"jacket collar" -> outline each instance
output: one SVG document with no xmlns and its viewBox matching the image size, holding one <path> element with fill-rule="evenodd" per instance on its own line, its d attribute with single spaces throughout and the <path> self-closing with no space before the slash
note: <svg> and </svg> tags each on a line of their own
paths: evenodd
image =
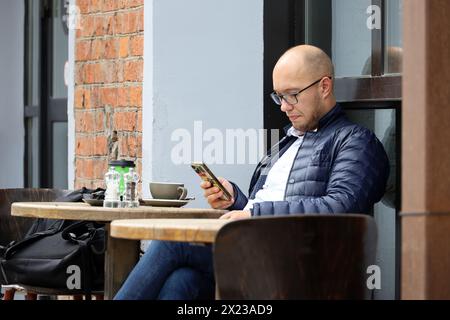
<svg viewBox="0 0 450 320">
<path fill-rule="evenodd" d="M 343 114 L 342 107 L 338 104 L 336 104 L 332 109 L 319 120 L 318 131 L 325 127 L 330 123 Z M 286 135 L 288 132 L 288 130 L 293 126 L 290 124 L 286 126 L 283 129 Z"/>
<path fill-rule="evenodd" d="M 343 112 L 341 106 L 338 104 L 336 104 L 332 109 L 319 120 L 319 130 L 325 127 L 335 120 L 339 117 L 343 115 Z"/>
</svg>

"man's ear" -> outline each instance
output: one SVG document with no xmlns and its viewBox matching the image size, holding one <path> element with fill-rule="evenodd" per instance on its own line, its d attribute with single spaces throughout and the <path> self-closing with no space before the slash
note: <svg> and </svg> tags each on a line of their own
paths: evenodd
<svg viewBox="0 0 450 320">
<path fill-rule="evenodd" d="M 321 88 L 321 93 L 323 97 L 323 98 L 327 98 L 332 94 L 333 88 L 333 80 L 327 77 L 322 80 L 320 90 Z"/>
</svg>

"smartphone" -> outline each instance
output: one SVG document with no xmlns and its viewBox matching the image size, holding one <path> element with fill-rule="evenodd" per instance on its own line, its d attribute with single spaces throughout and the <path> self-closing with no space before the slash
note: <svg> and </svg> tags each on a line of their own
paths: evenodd
<svg viewBox="0 0 450 320">
<path fill-rule="evenodd" d="M 211 171 L 204 163 L 197 163 L 193 162 L 195 163 L 191 163 L 191 166 L 194 170 L 200 177 L 201 179 L 205 181 L 209 181 L 213 186 L 218 188 L 223 192 L 223 196 L 220 198 L 229 202 L 232 198 L 231 194 L 225 188 Z"/>
</svg>

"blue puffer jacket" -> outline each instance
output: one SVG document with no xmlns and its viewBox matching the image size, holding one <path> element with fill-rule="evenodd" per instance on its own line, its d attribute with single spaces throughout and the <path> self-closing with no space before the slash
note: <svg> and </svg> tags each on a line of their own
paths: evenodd
<svg viewBox="0 0 450 320">
<path fill-rule="evenodd" d="M 315 132 L 307 132 L 297 154 L 289 176 L 286 188 L 284 201 L 269 201 L 253 204 L 252 216 L 298 214 L 369 213 L 373 205 L 381 199 L 384 193 L 389 172 L 389 162 L 385 151 L 381 143 L 371 131 L 349 121 L 338 104 L 319 121 L 319 129 Z M 296 138 L 292 137 L 284 137 L 268 154 L 258 165 L 251 180 L 249 191 L 250 199 L 254 198 L 257 191 L 261 189 L 264 184 L 270 169 L 279 157 L 286 151 Z M 229 210 L 242 210 L 248 202 L 247 196 L 234 184 L 235 203 Z"/>
</svg>

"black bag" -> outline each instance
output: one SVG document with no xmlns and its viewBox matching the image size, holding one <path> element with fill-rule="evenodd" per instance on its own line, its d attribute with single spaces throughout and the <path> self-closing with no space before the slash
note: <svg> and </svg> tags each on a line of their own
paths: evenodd
<svg viewBox="0 0 450 320">
<path fill-rule="evenodd" d="M 57 220 L 49 229 L 31 234 L 21 241 L 12 244 L 6 247 L 0 261 L 2 284 L 21 284 L 31 286 L 67 290 L 82 291 L 88 294 L 95 290 L 103 290 L 104 276 L 105 231 L 104 226 L 94 222 Z M 78 281 L 71 276 L 79 276 Z"/>
<path fill-rule="evenodd" d="M 88 296 L 92 291 L 103 290 L 104 282 L 105 225 L 89 221 L 80 221 L 37 219 L 28 232 L 24 239 L 18 242 L 13 242 L 1 250 L 0 255 L 0 284 L 18 284 L 56 289 L 66 291 L 71 290 L 75 293 L 83 292 Z M 70 201 L 79 200 L 74 194 L 83 195 L 87 189 L 82 189 L 66 196 Z"/>
</svg>

